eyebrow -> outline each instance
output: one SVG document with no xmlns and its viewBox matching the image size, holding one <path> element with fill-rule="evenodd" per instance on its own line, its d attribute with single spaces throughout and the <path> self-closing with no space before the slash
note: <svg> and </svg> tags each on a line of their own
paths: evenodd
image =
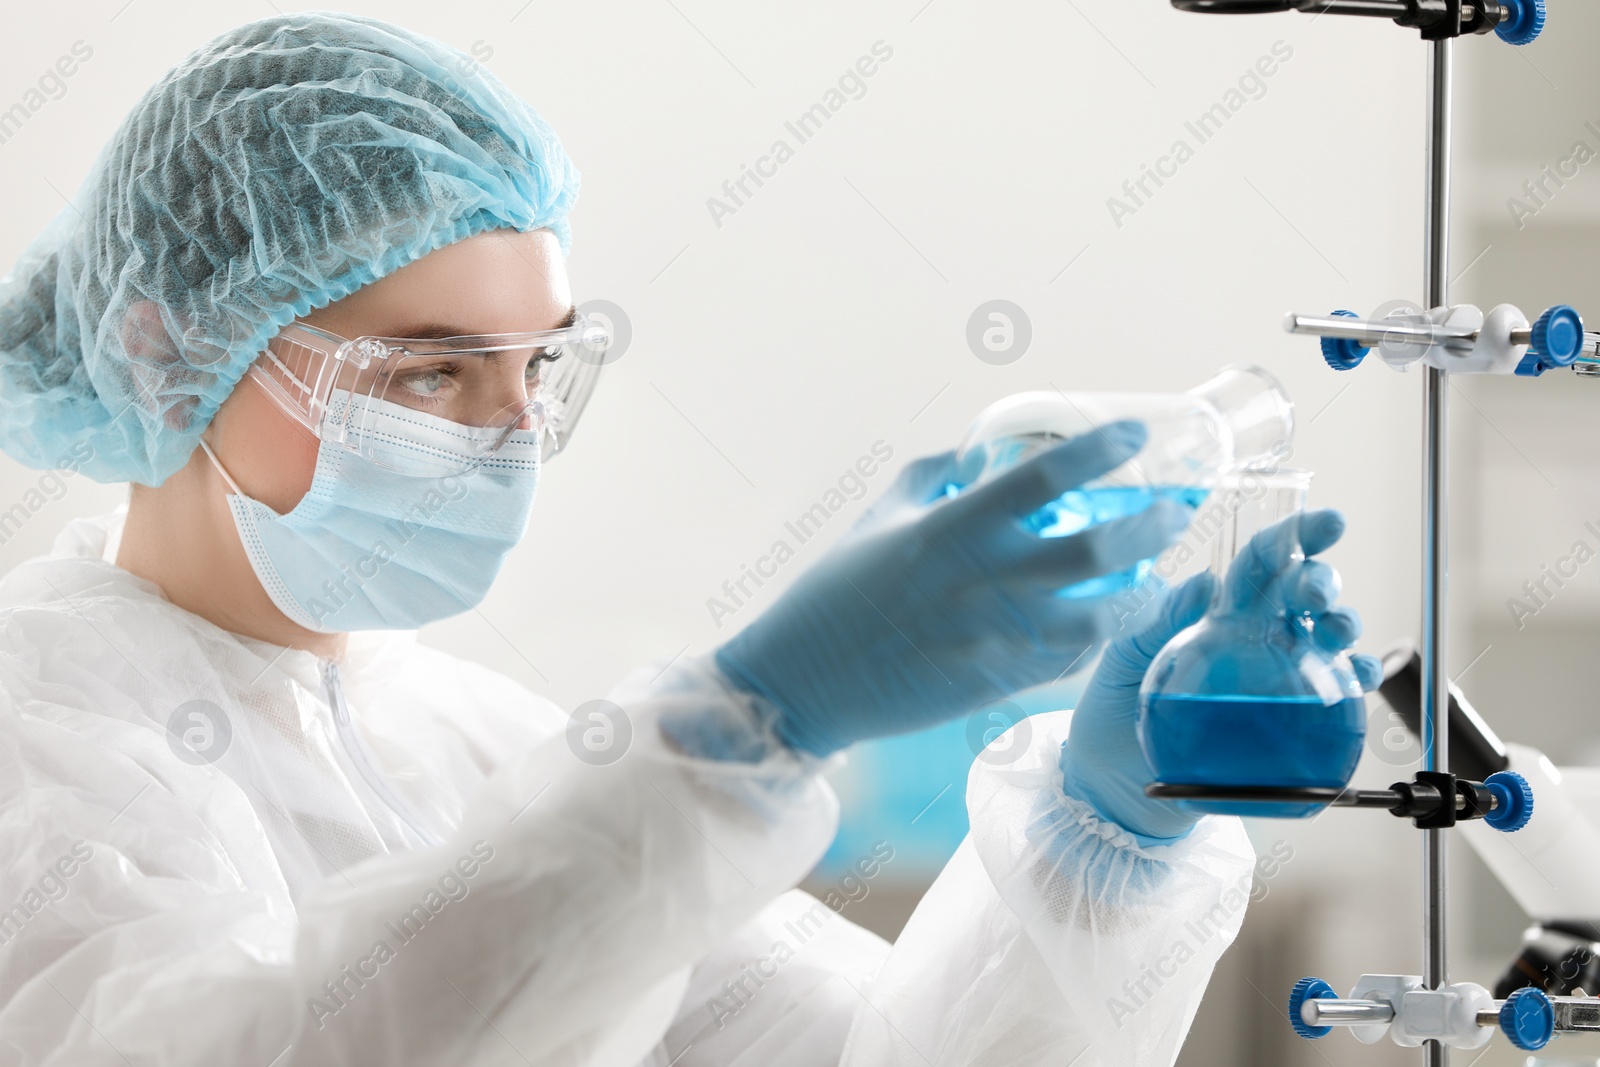
<svg viewBox="0 0 1600 1067">
<path fill-rule="evenodd" d="M 398 338 L 435 340 L 456 337 L 478 335 L 480 332 L 453 323 L 428 321 L 414 324 L 384 335 Z M 557 324 L 549 329 L 564 329 L 574 325 L 578 317 L 576 306 L 571 306 Z"/>
</svg>

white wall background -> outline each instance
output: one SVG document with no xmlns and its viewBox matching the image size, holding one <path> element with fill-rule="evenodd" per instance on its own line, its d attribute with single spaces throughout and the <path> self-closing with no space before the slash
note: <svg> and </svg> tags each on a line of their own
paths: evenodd
<svg viewBox="0 0 1600 1067">
<path fill-rule="evenodd" d="M 648 659 L 706 652 L 773 598 L 776 582 L 719 631 L 705 604 L 880 439 L 901 459 L 949 447 L 984 404 L 1018 389 L 1184 389 L 1230 360 L 1258 361 L 1285 380 L 1302 414 L 1296 461 L 1318 471 L 1313 500 L 1347 510 L 1352 532 L 1332 556 L 1368 625 L 1370 651 L 1414 634 L 1418 609 L 1418 382 L 1372 366 L 1342 377 L 1324 367 L 1313 344 L 1281 333 L 1284 310 L 1369 309 L 1392 297 L 1419 298 L 1423 51 L 1408 33 L 1362 20 L 1290 15 L 1228 20 L 1177 14 L 1163 0 L 742 4 L 721 0 L 351 2 L 348 9 L 391 19 L 475 53 L 552 120 L 584 174 L 571 265 L 578 297 L 615 301 L 633 321 L 633 346 L 606 375 L 571 451 L 549 468 L 531 534 L 481 611 L 428 629 L 427 641 L 492 664 L 569 707 L 602 694 L 622 672 Z M 1263 841 L 1290 838 L 1297 851 L 1222 972 L 1198 1024 L 1191 1062 L 1412 1062 L 1341 1039 L 1310 1049 L 1284 1039 L 1276 1004 L 1298 974 L 1325 972 L 1340 985 L 1364 970 L 1416 969 L 1415 833 L 1394 821 L 1342 812 L 1307 825 L 1263 825 Z M 0 109 L 19 99 L 74 41 L 88 41 L 95 55 L 0 151 L 0 259 L 8 264 L 76 188 L 95 153 L 145 87 L 210 35 L 275 11 L 273 2 L 109 1 L 11 10 L 0 66 Z M 1555 382 L 1468 383 L 1466 390 L 1502 433 L 1485 432 L 1459 403 L 1458 520 L 1468 544 L 1456 557 L 1457 664 L 1473 658 L 1514 587 L 1600 512 L 1600 499 L 1579 508 L 1590 395 L 1565 375 Z M 1578 134 L 1579 49 L 1545 41 L 1521 56 L 1463 57 L 1463 81 L 1495 86 L 1464 125 L 1461 161 L 1484 173 L 1463 183 L 1459 268 L 1491 238 L 1497 246 L 1463 280 L 1463 296 L 1536 304 L 1591 295 L 1556 285 L 1584 263 L 1582 237 L 1600 212 L 1594 181 L 1536 221 L 1564 250 L 1561 270 L 1523 271 L 1537 246 L 1490 233 L 1508 191 Z M 1538 674 L 1516 672 L 1517 655 L 1582 647 L 1600 606 L 1591 573 L 1568 626 L 1541 616 L 1546 636 L 1506 642 L 1468 675 L 1500 698 L 1508 735 L 1541 686 L 1594 673 L 1582 655 L 1546 655 Z M 735 214 L 716 224 L 706 202 L 761 154 L 879 40 L 894 57 Z M 1004 368 L 977 360 L 965 342 L 968 315 L 994 297 L 1017 302 L 1032 320 L 1033 347 Z M 114 507 L 124 491 L 76 480 L 0 549 L 0 569 L 44 550 L 64 520 Z M 1184 129 L 1282 40 L 1294 54 L 1207 144 Z M 1134 215 L 1114 223 L 1106 201 L 1184 137 L 1196 152 Z M 1509 904 L 1463 879 L 1461 915 L 1486 900 L 1483 982 L 1516 940 Z M 39 475 L 0 458 L 0 511 L 39 484 Z M 1555 0 L 1556 18 L 1594 29 L 1578 0 Z M 822 551 L 820 538 L 783 572 L 787 581 Z M 1530 739 L 1550 745 L 1564 736 L 1553 716 Z M 1542 462 L 1549 486 L 1518 464 L 1517 449 Z M 1378 762 L 1362 776 L 1386 785 L 1395 770 Z M 827 530 L 830 541 L 863 505 L 855 502 Z M 1563 714 L 1585 706 L 1581 690 L 1567 687 Z M 1565 108 L 1546 136 L 1537 117 Z M 1462 53 L 1510 50 L 1475 40 Z"/>
</svg>

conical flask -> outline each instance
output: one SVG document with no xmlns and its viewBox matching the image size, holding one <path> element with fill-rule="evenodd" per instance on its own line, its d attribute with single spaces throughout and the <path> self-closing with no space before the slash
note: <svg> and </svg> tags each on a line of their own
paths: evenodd
<svg viewBox="0 0 1600 1067">
<path fill-rule="evenodd" d="M 1144 450 L 1116 470 L 1064 495 L 1028 517 L 1025 523 L 1044 537 L 1066 536 L 1145 508 L 1158 498 L 1174 499 L 1198 508 L 1226 472 L 1279 464 L 1288 453 L 1294 426 L 1293 405 L 1279 380 L 1260 367 L 1242 364 L 1230 366 L 1186 393 L 1115 394 L 1036 392 L 1017 394 L 994 403 L 977 417 L 960 446 L 958 457 L 963 472 L 977 471 L 972 481 L 981 482 L 1048 447 L 1114 421 L 1134 418 L 1145 423 L 1150 434 Z M 1108 596 L 1139 585 L 1148 577 L 1152 559 L 1126 571 L 1081 582 L 1059 592 L 1068 597 Z"/>
</svg>

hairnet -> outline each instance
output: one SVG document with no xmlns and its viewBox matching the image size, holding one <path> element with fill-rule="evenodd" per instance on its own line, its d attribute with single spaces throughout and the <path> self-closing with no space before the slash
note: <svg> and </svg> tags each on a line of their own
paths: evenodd
<svg viewBox="0 0 1600 1067">
<path fill-rule="evenodd" d="M 149 89 L 98 156 L 73 205 L 54 218 L 0 285 L 0 449 L 38 468 L 70 466 L 98 480 L 159 484 L 184 464 L 218 407 L 282 324 L 342 297 L 437 248 L 493 228 L 551 229 L 568 248 L 567 214 L 578 191 L 578 175 L 547 122 L 492 75 L 454 49 L 381 21 L 323 12 L 264 19 L 227 32 L 189 56 Z"/>
</svg>

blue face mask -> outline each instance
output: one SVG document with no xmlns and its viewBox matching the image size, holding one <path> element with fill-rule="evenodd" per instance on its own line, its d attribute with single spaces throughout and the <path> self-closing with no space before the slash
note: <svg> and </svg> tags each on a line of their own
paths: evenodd
<svg viewBox="0 0 1600 1067">
<path fill-rule="evenodd" d="M 376 400 L 393 409 L 408 425 L 406 441 L 381 443 L 382 464 L 373 460 L 356 427 L 348 432 L 358 451 L 322 440 L 312 483 L 302 500 L 284 516 L 242 493 L 203 440 L 201 444 L 233 491 L 227 499 L 251 567 L 275 605 L 292 621 L 317 633 L 410 629 L 469 610 L 482 602 L 509 552 L 526 531 L 540 468 L 540 430 L 517 430 L 478 463 L 500 431 L 481 431 Z"/>
</svg>

